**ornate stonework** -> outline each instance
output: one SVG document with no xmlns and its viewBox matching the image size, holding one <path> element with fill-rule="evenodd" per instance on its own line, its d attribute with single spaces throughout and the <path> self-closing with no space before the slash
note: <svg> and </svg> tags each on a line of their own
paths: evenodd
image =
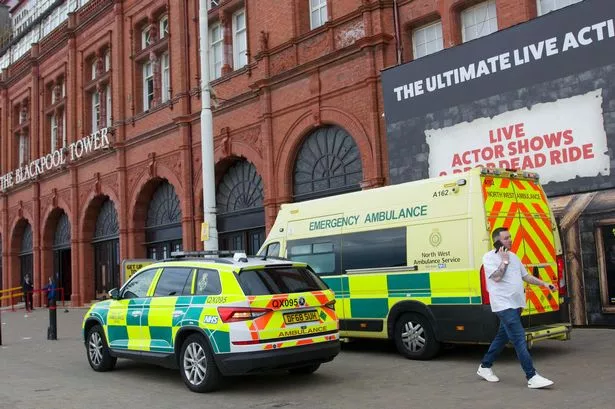
<svg viewBox="0 0 615 409">
<path fill-rule="evenodd" d="M 365 29 L 364 24 L 362 19 L 360 20 L 354 20 L 347 23 L 337 28 L 335 32 L 335 48 L 337 49 L 346 47 L 351 45 L 361 38 L 365 37 Z"/>
<path fill-rule="evenodd" d="M 182 176 L 181 172 L 182 170 L 182 166 L 180 152 L 176 152 L 172 154 L 158 159 L 156 164 L 164 166 L 171 170 L 176 177 L 179 182 L 180 186 L 182 186 Z"/>
<path fill-rule="evenodd" d="M 260 126 L 256 126 L 245 130 L 233 137 L 234 140 L 240 141 L 253 148 L 261 155 L 262 153 L 261 144 L 261 140 L 260 136 L 261 132 Z"/>
</svg>

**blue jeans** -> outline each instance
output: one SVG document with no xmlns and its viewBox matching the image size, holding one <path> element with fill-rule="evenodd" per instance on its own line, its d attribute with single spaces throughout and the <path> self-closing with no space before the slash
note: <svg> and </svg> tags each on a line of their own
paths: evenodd
<svg viewBox="0 0 615 409">
<path fill-rule="evenodd" d="M 533 377 L 536 373 L 531 356 L 528 350 L 525 338 L 525 331 L 522 325 L 520 315 L 522 309 L 508 309 L 494 313 L 498 316 L 500 322 L 499 329 L 487 352 L 483 358 L 481 364 L 485 368 L 490 368 L 504 348 L 509 340 L 510 340 L 514 347 L 518 358 L 528 380 Z"/>
</svg>

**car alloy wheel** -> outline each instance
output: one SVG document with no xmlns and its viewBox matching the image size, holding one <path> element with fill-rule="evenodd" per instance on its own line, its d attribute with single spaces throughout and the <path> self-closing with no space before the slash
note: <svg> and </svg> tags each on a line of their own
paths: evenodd
<svg viewBox="0 0 615 409">
<path fill-rule="evenodd" d="M 91 362 L 96 366 L 101 366 L 103 359 L 103 353 L 102 355 L 104 345 L 103 344 L 102 338 L 98 332 L 92 332 L 89 339 L 88 350 Z"/>
<path fill-rule="evenodd" d="M 192 342 L 186 347 L 183 359 L 185 364 L 183 365 L 186 377 L 192 385 L 197 386 L 201 384 L 205 378 L 207 371 L 207 359 L 205 351 L 198 342 Z"/>
</svg>

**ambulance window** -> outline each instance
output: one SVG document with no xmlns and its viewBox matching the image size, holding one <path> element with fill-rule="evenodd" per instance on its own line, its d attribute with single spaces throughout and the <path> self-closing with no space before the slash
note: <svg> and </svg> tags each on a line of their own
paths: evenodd
<svg viewBox="0 0 615 409">
<path fill-rule="evenodd" d="M 182 295 L 184 289 L 189 278 L 190 278 L 192 269 L 184 267 L 166 267 L 163 271 L 161 276 L 157 283 L 154 295 L 155 297 L 174 296 L 178 296 Z"/>
<path fill-rule="evenodd" d="M 406 228 L 403 227 L 348 234 L 342 236 L 342 267 L 344 271 L 355 269 L 387 267 L 403 266 L 407 266 L 406 249 Z"/>
<path fill-rule="evenodd" d="M 142 272 L 133 277 L 125 286 L 122 290 L 121 298 L 127 299 L 136 298 L 141 298 L 146 297 L 150 286 L 156 274 L 157 269 L 150 269 Z"/>
<path fill-rule="evenodd" d="M 238 275 L 238 282 L 246 295 L 256 295 L 285 294 L 312 291 L 320 291 L 328 288 L 324 282 L 312 273 L 309 269 L 296 267 L 269 267 L 261 269 L 241 271 Z"/>
<path fill-rule="evenodd" d="M 318 275 L 337 274 L 336 264 L 336 256 L 334 243 L 329 241 L 325 242 L 311 243 L 307 244 L 303 240 L 299 243 L 288 242 L 288 256 L 291 260 L 303 262 L 307 263 Z"/>
<path fill-rule="evenodd" d="M 195 291 L 195 295 L 217 295 L 221 293 L 221 287 L 219 275 L 218 271 L 209 269 L 199 269 L 198 274 L 196 280 Z"/>
<path fill-rule="evenodd" d="M 280 244 L 279 242 L 275 242 L 268 245 L 265 252 L 265 255 L 269 257 L 279 257 L 280 248 Z"/>
</svg>

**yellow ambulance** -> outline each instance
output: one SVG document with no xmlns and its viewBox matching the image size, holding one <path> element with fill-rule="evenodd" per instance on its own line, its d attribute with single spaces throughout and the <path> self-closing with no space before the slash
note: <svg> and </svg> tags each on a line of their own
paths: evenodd
<svg viewBox="0 0 615 409">
<path fill-rule="evenodd" d="M 569 340 L 571 327 L 565 306 L 566 292 L 562 249 L 556 223 L 536 173 L 503 169 L 476 168 L 468 172 L 394 185 L 303 202 L 282 205 L 274 225 L 259 252 L 260 256 L 277 256 L 308 263 L 335 292 L 337 314 L 340 320 L 340 336 L 347 338 L 372 338 L 393 339 L 400 353 L 410 359 L 429 359 L 435 356 L 443 343 L 489 343 L 497 331 L 498 321 L 491 311 L 482 268 L 482 256 L 493 247 L 490 235 L 496 227 L 508 227 L 514 240 L 512 249 L 521 259 L 529 273 L 557 286 L 554 292 L 535 286 L 526 286 L 527 307 L 522 316 L 529 345 L 544 339 Z"/>
</svg>

